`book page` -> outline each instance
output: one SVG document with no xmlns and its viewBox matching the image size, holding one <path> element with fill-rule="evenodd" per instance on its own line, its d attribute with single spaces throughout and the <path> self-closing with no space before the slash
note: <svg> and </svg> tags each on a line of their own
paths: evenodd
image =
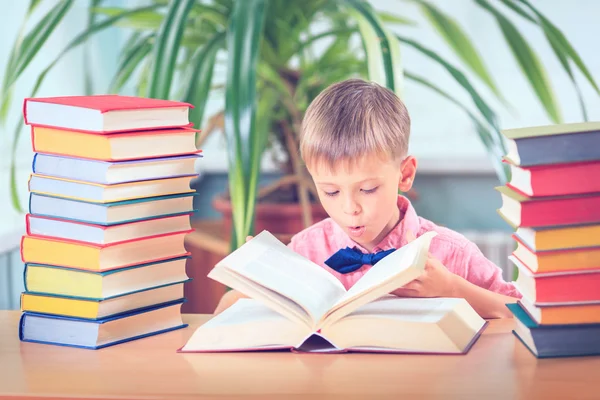
<svg viewBox="0 0 600 400">
<path fill-rule="evenodd" d="M 382 317 L 413 322 L 432 323 L 436 323 L 440 320 L 456 307 L 458 303 L 464 300 L 460 298 L 403 298 L 392 295 L 387 295 L 360 307 L 344 318 L 363 317 Z"/>
<path fill-rule="evenodd" d="M 216 268 L 226 268 L 244 277 L 258 285 L 278 293 L 288 298 L 303 308 L 315 322 L 333 305 L 347 292 L 344 287 L 334 276 L 318 265 L 303 257 L 287 247 L 268 232 L 264 231 L 243 245 L 220 262 Z"/>
<path fill-rule="evenodd" d="M 324 318 L 338 319 L 351 312 L 362 305 L 381 297 L 415 279 L 423 273 L 431 240 L 437 234 L 434 232 L 427 232 L 408 244 L 398 249 L 373 266 L 331 309 Z M 343 306 L 344 311 L 340 312 Z"/>
<path fill-rule="evenodd" d="M 207 351 L 222 351 L 260 349 L 288 347 L 294 346 L 306 336 L 309 332 L 308 328 L 300 326 L 253 299 L 240 299 L 235 304 L 196 329 L 180 352 Z"/>
<path fill-rule="evenodd" d="M 290 299 L 276 292 L 259 285 L 233 271 L 223 268 L 218 268 L 211 272 L 210 277 L 260 302 L 269 308 L 284 316 L 290 320 L 302 325 L 312 328 L 313 323 L 307 312 L 299 305 Z"/>
</svg>

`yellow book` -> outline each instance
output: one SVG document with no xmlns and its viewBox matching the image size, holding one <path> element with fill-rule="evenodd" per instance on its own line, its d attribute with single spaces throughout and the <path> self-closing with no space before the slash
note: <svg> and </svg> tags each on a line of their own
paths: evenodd
<svg viewBox="0 0 600 400">
<path fill-rule="evenodd" d="M 184 248 L 184 238 L 189 231 L 162 235 L 129 241 L 103 245 L 27 235 L 22 236 L 21 249 L 22 261 L 26 263 L 51 265 L 93 271 L 105 271 L 183 256 L 191 254 Z"/>
<path fill-rule="evenodd" d="M 600 246 L 600 223 L 593 225 L 585 225 L 547 228 L 533 228 L 519 227 L 515 234 L 525 245 L 535 251 L 555 250 L 564 249 L 592 247 Z"/>
<path fill-rule="evenodd" d="M 150 288 L 184 281 L 188 279 L 186 272 L 186 262 L 189 257 L 178 257 L 176 258 L 143 264 L 133 267 L 124 268 L 102 272 L 96 272 L 39 264 L 26 264 L 24 274 L 24 285 L 26 291 L 51 295 L 83 298 L 94 300 L 107 299 Z"/>
<path fill-rule="evenodd" d="M 144 309 L 158 305 L 182 300 L 184 296 L 184 282 L 168 285 L 100 300 L 49 295 L 25 292 L 21 297 L 21 311 L 26 312 L 31 312 L 61 316 L 89 319 L 100 319 Z"/>
</svg>

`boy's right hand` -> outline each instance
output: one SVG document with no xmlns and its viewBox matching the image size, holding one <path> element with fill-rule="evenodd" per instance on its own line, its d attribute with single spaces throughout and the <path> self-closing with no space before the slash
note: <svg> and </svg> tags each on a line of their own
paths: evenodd
<svg viewBox="0 0 600 400">
<path fill-rule="evenodd" d="M 214 311 L 213 314 L 216 315 L 222 312 L 228 308 L 235 303 L 238 299 L 248 297 L 235 290 L 230 290 L 224 294 Z M 253 238 L 253 236 L 246 236 L 246 243 Z"/>
</svg>

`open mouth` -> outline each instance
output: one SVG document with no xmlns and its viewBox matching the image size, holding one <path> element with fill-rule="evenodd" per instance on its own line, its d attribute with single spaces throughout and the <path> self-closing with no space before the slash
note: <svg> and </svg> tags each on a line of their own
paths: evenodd
<svg viewBox="0 0 600 400">
<path fill-rule="evenodd" d="M 349 227 L 348 228 L 349 232 L 352 236 L 357 237 L 361 236 L 363 234 L 365 230 L 365 226 L 351 226 Z"/>
</svg>

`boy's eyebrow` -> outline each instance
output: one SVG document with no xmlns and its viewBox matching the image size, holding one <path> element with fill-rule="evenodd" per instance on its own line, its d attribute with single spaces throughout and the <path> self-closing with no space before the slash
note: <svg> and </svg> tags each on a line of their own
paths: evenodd
<svg viewBox="0 0 600 400">
<path fill-rule="evenodd" d="M 371 178 L 367 178 L 358 182 L 356 182 L 356 184 L 360 184 L 365 183 L 370 181 L 374 181 L 379 179 L 379 177 L 373 177 Z M 338 183 L 332 182 L 326 182 L 318 181 L 315 183 L 325 185 L 331 185 L 335 186 L 339 184 Z"/>
</svg>

